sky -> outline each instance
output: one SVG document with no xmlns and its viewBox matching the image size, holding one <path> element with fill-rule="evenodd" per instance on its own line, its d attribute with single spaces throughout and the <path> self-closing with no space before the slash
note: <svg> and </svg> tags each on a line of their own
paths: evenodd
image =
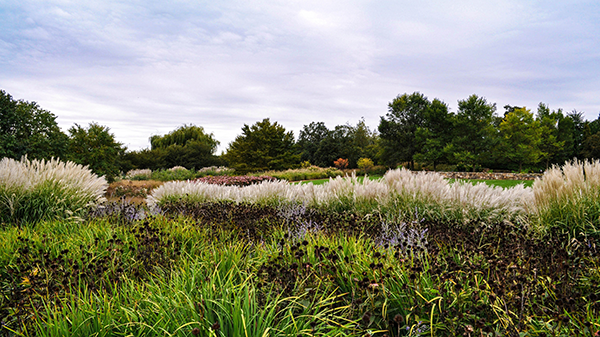
<svg viewBox="0 0 600 337">
<path fill-rule="evenodd" d="M 0 88 L 18 99 L 37 102 L 42 108 L 56 115 L 59 126 L 65 132 L 76 123 L 86 127 L 91 121 L 105 126 L 130 150 L 148 149 L 150 135 L 163 135 L 185 124 L 201 126 L 221 143 L 218 152 L 224 151 L 240 132 L 244 124 L 251 125 L 265 118 L 278 122 L 297 137 L 302 127 L 313 121 L 324 122 L 330 129 L 343 124 L 355 125 L 362 117 L 371 129 L 376 129 L 390 102 L 398 95 L 419 91 L 431 100 L 437 98 L 447 103 L 452 111 L 456 111 L 458 101 L 476 94 L 497 105 L 498 114 L 503 114 L 505 105 L 525 106 L 535 112 L 541 101 L 553 109 L 582 112 L 587 120 L 595 120 L 600 112 L 600 1 L 532 1 L 522 0 L 462 1 L 421 0 L 275 1 L 250 0 L 168 1 L 3 0 L 0 4 Z"/>
</svg>

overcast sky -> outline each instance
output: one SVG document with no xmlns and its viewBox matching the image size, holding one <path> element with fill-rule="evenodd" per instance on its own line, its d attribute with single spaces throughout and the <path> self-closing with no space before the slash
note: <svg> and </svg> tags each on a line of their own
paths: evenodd
<svg viewBox="0 0 600 337">
<path fill-rule="evenodd" d="M 55 114 L 60 127 L 65 131 L 75 123 L 86 126 L 93 121 L 109 127 L 119 141 L 132 150 L 149 147 L 149 136 L 165 134 L 184 124 L 194 124 L 203 127 L 221 142 L 219 153 L 239 134 L 244 124 L 252 124 L 267 117 L 278 122 L 297 136 L 302 126 L 313 121 L 324 121 L 329 128 L 348 123 L 355 125 L 362 116 L 372 129 L 376 128 L 390 101 L 399 94 L 420 91 L 430 99 L 440 98 L 456 112 L 457 102 L 474 93 L 497 105 L 501 115 L 505 104 L 529 107 L 534 112 L 539 102 L 546 102 L 551 109 L 578 110 L 589 120 L 597 119 L 600 109 L 600 1 L 461 1 L 406 1 L 402 0 L 364 1 L 253 1 L 163 1 L 3 0 L 0 4 L 0 87 L 15 98 L 38 102 L 41 107 Z"/>
</svg>

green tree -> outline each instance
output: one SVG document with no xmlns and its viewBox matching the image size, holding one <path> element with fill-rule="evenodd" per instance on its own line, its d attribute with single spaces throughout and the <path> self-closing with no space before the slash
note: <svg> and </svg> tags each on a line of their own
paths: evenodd
<svg viewBox="0 0 600 337">
<path fill-rule="evenodd" d="M 497 140 L 497 133 L 494 126 L 496 105 L 487 102 L 485 98 L 472 95 L 467 100 L 458 100 L 458 110 L 455 116 L 453 126 L 453 140 L 452 142 L 455 160 L 459 164 L 474 167 L 487 162 L 491 162 L 492 157 L 491 150 L 494 146 Z"/>
<path fill-rule="evenodd" d="M 302 162 L 303 161 L 309 161 L 311 164 L 323 167 L 331 166 L 331 163 L 326 160 L 328 159 L 319 156 L 319 150 L 322 141 L 330 136 L 330 131 L 323 122 L 311 122 L 310 124 L 304 125 L 299 134 L 297 145 L 300 152 Z"/>
<path fill-rule="evenodd" d="M 553 159 L 557 157 L 564 145 L 564 141 L 558 141 L 558 125 L 559 121 L 562 117 L 562 114 L 560 110 L 551 112 L 547 105 L 543 103 L 539 103 L 536 118 L 539 124 L 540 132 L 540 142 L 539 146 L 541 153 L 540 160 L 545 163 L 545 167 L 548 168 L 552 162 Z"/>
<path fill-rule="evenodd" d="M 410 169 L 414 169 L 414 165 L 413 156 L 418 152 L 418 146 L 416 138 L 416 134 L 419 127 L 423 127 L 426 112 L 430 104 L 429 100 L 422 93 L 416 92 L 409 95 L 405 93 L 396 97 L 393 101 L 388 104 L 388 112 L 386 116 L 382 116 L 378 128 L 380 135 L 382 149 L 386 164 L 392 166 L 396 165 L 403 162 L 410 162 Z"/>
<path fill-rule="evenodd" d="M 429 163 L 433 165 L 433 169 L 436 170 L 436 165 L 444 160 L 447 154 L 445 149 L 452 139 L 452 115 L 449 111 L 447 104 L 438 99 L 434 99 L 425 111 L 423 125 L 417 128 L 415 135 L 415 140 L 418 145 L 418 149 L 413 159 L 418 162 Z"/>
<path fill-rule="evenodd" d="M 378 139 L 379 137 L 376 130 L 371 130 L 367 125 L 363 116 L 356 126 L 352 127 L 351 134 L 353 151 L 352 149 L 351 161 L 357 165 L 360 158 L 376 158 L 378 153 Z"/>
<path fill-rule="evenodd" d="M 500 125 L 500 131 L 502 139 L 500 147 L 500 151 L 503 155 L 502 157 L 509 161 L 519 165 L 519 170 L 522 171 L 524 164 L 528 165 L 532 165 L 537 163 L 542 155 L 539 145 L 541 141 L 541 135 L 538 121 L 534 120 L 533 115 L 530 111 L 525 108 L 517 108 L 506 114 Z"/>
<path fill-rule="evenodd" d="M 295 145 L 293 132 L 286 132 L 285 128 L 277 123 L 271 123 L 269 117 L 251 126 L 245 124 L 242 128 L 242 135 L 237 136 L 235 140 L 229 144 L 229 147 L 224 155 L 225 160 L 240 173 L 269 170 L 283 170 L 299 166 L 300 155 L 295 152 Z"/>
<path fill-rule="evenodd" d="M 120 164 L 119 160 L 123 155 L 125 149 L 121 143 L 116 142 L 115 138 L 108 127 L 93 122 L 89 124 L 88 128 L 84 128 L 77 124 L 69 129 L 70 138 L 68 146 L 68 159 L 79 164 L 88 165 L 93 172 L 101 176 L 105 176 L 110 183 L 113 179 L 120 174 Z"/>
<path fill-rule="evenodd" d="M 600 133 L 596 133 L 591 135 L 585 139 L 582 145 L 581 154 L 584 159 L 600 159 Z"/>
<path fill-rule="evenodd" d="M 557 126 L 557 140 L 563 144 L 563 146 L 557 154 L 553 161 L 553 162 L 558 163 L 563 163 L 567 161 L 572 159 L 576 154 L 575 136 L 576 132 L 576 128 L 573 119 L 568 116 L 564 116 L 561 112 Z"/>
<path fill-rule="evenodd" d="M 35 102 L 28 102 L 21 100 L 14 100 L 11 95 L 0 89 L 0 158 L 7 157 L 15 159 L 19 159 L 26 154 L 31 159 L 49 159 L 53 157 L 64 157 L 68 140 L 68 137 L 61 131 L 56 122 L 56 116 L 48 111 L 44 110 Z"/>
<path fill-rule="evenodd" d="M 150 138 L 151 146 L 151 151 L 162 158 L 166 167 L 182 166 L 190 169 L 222 164 L 221 160 L 215 155 L 219 142 L 215 139 L 213 134 L 206 133 L 203 127 L 191 125 L 185 125 L 165 135 L 161 136 L 155 135 Z"/>
</svg>

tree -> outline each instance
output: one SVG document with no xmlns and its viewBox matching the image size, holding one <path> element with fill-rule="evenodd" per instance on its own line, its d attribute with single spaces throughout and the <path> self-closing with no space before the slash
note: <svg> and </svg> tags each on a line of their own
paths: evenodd
<svg viewBox="0 0 600 337">
<path fill-rule="evenodd" d="M 295 153 L 295 145 L 293 132 L 286 132 L 285 128 L 277 123 L 271 123 L 269 117 L 251 126 L 245 124 L 242 128 L 242 135 L 237 136 L 235 140 L 230 144 L 224 157 L 235 170 L 242 173 L 257 171 L 274 170 L 282 170 L 292 168 L 298 166 L 300 159 L 300 155 Z"/>
<path fill-rule="evenodd" d="M 554 157 L 555 158 L 564 146 L 564 141 L 558 141 L 558 125 L 559 121 L 562 117 L 562 114 L 560 110 L 551 112 L 547 105 L 543 103 L 539 103 L 537 112 L 536 119 L 539 124 L 540 132 L 540 141 L 539 148 L 541 152 L 540 160 L 544 162 L 547 170 Z"/>
<path fill-rule="evenodd" d="M 583 158 L 588 159 L 600 159 L 600 133 L 596 133 L 591 135 L 585 139 L 582 145 L 581 154 Z"/>
<path fill-rule="evenodd" d="M 169 133 L 163 136 L 154 135 L 150 139 L 152 152 L 163 156 L 164 164 L 167 167 L 182 166 L 190 169 L 222 164 L 220 160 L 215 154 L 219 142 L 215 139 L 213 134 L 206 133 L 203 127 L 191 125 L 184 125 Z"/>
<path fill-rule="evenodd" d="M 323 122 L 312 122 L 308 125 L 304 125 L 299 134 L 297 145 L 300 152 L 302 162 L 303 161 L 308 161 L 314 165 L 325 167 L 332 165 L 327 160 L 319 156 L 318 155 L 320 145 L 323 140 L 329 136 L 330 131 Z"/>
<path fill-rule="evenodd" d="M 425 111 L 423 125 L 417 128 L 415 135 L 415 140 L 418 145 L 418 149 L 413 157 L 416 162 L 430 163 L 433 165 L 433 169 L 436 170 L 436 165 L 445 159 L 447 154 L 445 150 L 452 137 L 452 115 L 449 111 L 447 104 L 438 99 L 434 99 Z"/>
<path fill-rule="evenodd" d="M 540 130 L 538 122 L 534 120 L 533 115 L 530 111 L 525 108 L 516 108 L 506 114 L 500 125 L 500 131 L 502 139 L 500 151 L 503 155 L 502 157 L 509 161 L 519 165 L 519 170 L 522 171 L 524 164 L 530 165 L 538 162 L 542 154 L 539 148 L 541 140 Z"/>
<path fill-rule="evenodd" d="M 496 131 L 494 127 L 494 114 L 496 110 L 496 105 L 487 102 L 485 98 L 472 95 L 467 100 L 458 100 L 458 110 L 455 116 L 453 126 L 453 139 L 452 143 L 455 151 L 455 159 L 458 163 L 473 167 L 491 161 L 491 149 L 494 147 L 496 139 Z"/>
<path fill-rule="evenodd" d="M 413 157 L 417 152 L 418 148 L 416 138 L 417 129 L 423 126 L 424 122 L 425 114 L 430 104 L 427 98 L 418 91 L 410 95 L 406 94 L 397 96 L 393 101 L 388 104 L 388 113 L 380 118 L 380 123 L 378 128 L 386 164 L 394 166 L 402 162 L 410 162 L 410 169 L 414 169 L 414 164 Z"/>
<path fill-rule="evenodd" d="M 355 127 L 349 124 L 336 126 L 333 130 L 329 130 L 322 122 L 313 122 L 303 127 L 297 145 L 299 149 L 303 160 L 307 160 L 316 165 L 323 167 L 330 167 L 337 158 L 348 158 L 350 168 L 356 167 L 358 159 L 362 157 L 375 157 L 377 154 L 377 134 L 368 127 L 362 118 Z"/>
<path fill-rule="evenodd" d="M 122 157 L 125 150 L 121 143 L 116 142 L 115 138 L 108 127 L 93 122 L 89 124 L 88 128 L 84 128 L 77 124 L 69 129 L 70 138 L 68 146 L 69 153 L 68 159 L 79 164 L 88 165 L 93 172 L 101 176 L 105 176 L 110 183 L 120 174 L 120 165 L 119 158 Z"/>
<path fill-rule="evenodd" d="M 11 95 L 0 89 L 0 158 L 7 157 L 15 159 L 19 159 L 26 154 L 31 159 L 49 159 L 53 157 L 63 157 L 65 153 L 68 140 L 68 137 L 61 131 L 56 122 L 56 116 L 48 111 L 44 110 L 35 102 L 28 102 L 21 100 L 14 100 Z"/>
</svg>

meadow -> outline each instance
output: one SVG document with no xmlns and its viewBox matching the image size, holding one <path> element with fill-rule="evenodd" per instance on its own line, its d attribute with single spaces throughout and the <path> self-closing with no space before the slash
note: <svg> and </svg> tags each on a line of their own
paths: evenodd
<svg viewBox="0 0 600 337">
<path fill-rule="evenodd" d="M 529 188 L 521 184 L 506 187 L 450 182 L 436 174 L 395 169 L 378 178 L 335 177 L 322 184 L 292 184 L 278 180 L 267 180 L 245 186 L 218 185 L 205 181 L 168 181 L 153 189 L 145 205 L 121 200 L 106 202 L 103 197 L 107 184 L 84 168 L 71 164 L 0 161 L 0 209 L 3 215 L 0 231 L 0 336 L 366 336 L 594 336 L 600 334 L 600 274 L 598 248 L 600 216 L 600 162 L 571 162 L 549 170 Z M 46 209 L 57 200 L 66 200 L 57 207 Z"/>
</svg>

